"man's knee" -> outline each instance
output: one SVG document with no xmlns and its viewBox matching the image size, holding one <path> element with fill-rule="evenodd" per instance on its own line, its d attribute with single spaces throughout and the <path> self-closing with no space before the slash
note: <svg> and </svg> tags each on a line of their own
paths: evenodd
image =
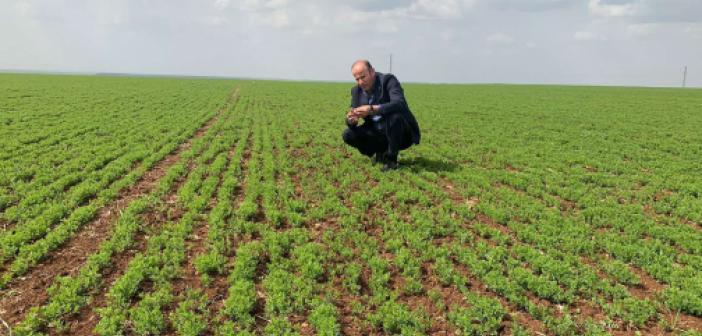
<svg viewBox="0 0 702 336">
<path fill-rule="evenodd" d="M 399 113 L 395 113 L 388 116 L 387 115 L 387 120 L 389 123 L 394 124 L 398 122 L 404 121 L 404 117 Z"/>
<path fill-rule="evenodd" d="M 344 130 L 342 134 L 342 138 L 345 143 L 349 145 L 351 145 L 355 144 L 356 140 L 356 136 L 354 131 L 349 128 L 348 128 Z"/>
</svg>

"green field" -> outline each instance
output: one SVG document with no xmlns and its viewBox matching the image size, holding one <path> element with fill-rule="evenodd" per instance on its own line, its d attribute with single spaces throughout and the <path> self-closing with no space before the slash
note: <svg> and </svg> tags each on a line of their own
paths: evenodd
<svg viewBox="0 0 702 336">
<path fill-rule="evenodd" d="M 0 74 L 0 335 L 138 335 L 701 335 L 702 323 L 702 89 L 684 89 L 511 85 L 450 85 L 404 84 L 405 94 L 422 130 L 422 144 L 400 153 L 400 170 L 385 173 L 340 139 L 352 84 L 210 79 L 27 75 Z"/>
</svg>

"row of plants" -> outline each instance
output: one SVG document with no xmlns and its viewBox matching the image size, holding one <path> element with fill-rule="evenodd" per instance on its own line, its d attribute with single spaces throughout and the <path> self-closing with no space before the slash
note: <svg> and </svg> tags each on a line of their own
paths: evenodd
<svg viewBox="0 0 702 336">
<path fill-rule="evenodd" d="M 196 165 L 196 158 L 201 164 L 212 159 L 217 152 L 211 150 L 211 144 L 219 137 L 218 126 L 222 119 L 221 117 L 217 124 L 213 125 L 205 135 L 194 139 L 189 149 L 182 153 L 179 161 L 172 165 L 150 193 L 133 200 L 121 214 L 107 240 L 101 243 L 97 252 L 91 255 L 75 275 L 58 277 L 49 290 L 49 298 L 46 304 L 32 309 L 14 331 L 19 335 L 40 333 L 48 327 L 60 330 L 67 327 L 64 323 L 91 301 L 96 289 L 109 284 L 103 283 L 104 270 L 114 262 L 114 257 L 122 254 L 135 245 L 137 234 L 144 234 L 151 230 L 140 215 L 151 208 L 153 212 L 168 205 L 165 199 L 172 193 L 177 193 L 176 186 L 180 189 L 184 183 L 177 182 L 190 174 L 189 169 Z M 193 221 L 197 214 L 187 213 L 180 218 L 182 223 Z M 144 260 L 144 255 L 138 255 L 129 264 L 145 266 L 146 264 L 135 260 Z M 122 288 L 122 292 L 129 292 L 128 281 L 122 280 L 126 284 Z M 132 271 L 137 277 L 140 271 Z M 200 159 L 207 154 L 208 160 Z"/>
<path fill-rule="evenodd" d="M 208 149 L 199 157 L 195 159 L 196 167 L 190 171 L 187 179 L 177 193 L 177 205 L 183 208 L 185 212 L 178 222 L 164 224 L 160 232 L 150 237 L 145 251 L 136 255 L 128 265 L 123 275 L 117 279 L 107 291 L 107 302 L 105 306 L 97 309 L 100 319 L 95 329 L 96 333 L 102 335 L 120 334 L 129 330 L 139 335 L 159 334 L 166 329 L 168 320 L 161 310 L 175 300 L 171 283 L 181 273 L 185 261 L 188 237 L 198 225 L 205 225 L 204 219 L 209 212 L 208 205 L 218 189 L 223 173 L 229 164 L 239 165 L 239 162 L 229 162 L 228 152 L 238 139 L 238 133 L 231 127 L 233 113 L 220 117 L 218 124 L 212 126 L 211 130 L 215 135 Z M 150 290 L 144 290 L 142 285 L 145 281 L 154 284 Z"/>
<path fill-rule="evenodd" d="M 55 197 L 79 182 L 74 178 L 68 178 L 72 174 L 81 174 L 100 169 L 123 152 L 137 144 L 151 148 L 163 142 L 164 136 L 168 140 L 201 123 L 212 114 L 227 89 L 222 83 L 211 82 L 208 90 L 207 85 L 188 87 L 177 81 L 137 82 L 127 90 L 114 90 L 115 86 L 126 81 L 118 79 L 113 80 L 73 77 L 35 78 L 18 76 L 8 78 L 3 84 L 21 88 L 30 82 L 35 93 L 31 99 L 19 99 L 13 103 L 16 115 L 21 115 L 30 120 L 3 127 L 3 146 L 11 156 L 3 160 L 0 166 L 0 184 L 6 192 L 0 198 L 3 205 L 0 210 L 24 202 L 23 210 L 27 205 L 42 206 L 42 202 L 30 203 L 43 198 L 53 202 Z M 23 143 L 22 136 L 28 136 L 52 134 L 61 138 L 34 144 Z M 10 211 L 9 220 L 19 216 L 31 216 L 26 211 Z M 66 91 L 66 85 L 76 85 L 71 89 Z M 142 126 L 149 124 L 158 126 L 148 128 Z M 14 151 L 14 143 L 20 143 Z M 79 100 L 77 96 L 86 96 Z"/>
</svg>

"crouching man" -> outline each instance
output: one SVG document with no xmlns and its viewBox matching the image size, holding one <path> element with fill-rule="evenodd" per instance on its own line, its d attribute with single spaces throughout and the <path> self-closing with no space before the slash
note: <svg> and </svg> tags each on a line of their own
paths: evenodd
<svg viewBox="0 0 702 336">
<path fill-rule="evenodd" d="M 419 144 L 421 136 L 417 121 L 411 112 L 405 99 L 402 87 L 394 75 L 376 72 L 367 60 L 359 60 L 353 63 L 351 70 L 357 84 L 351 91 L 351 107 L 346 116 L 347 127 L 342 136 L 345 143 L 356 148 L 363 154 L 370 157 L 374 163 L 383 163 L 382 171 L 397 169 L 399 151 L 409 148 L 412 144 Z M 361 118 L 364 122 L 359 125 Z"/>
</svg>

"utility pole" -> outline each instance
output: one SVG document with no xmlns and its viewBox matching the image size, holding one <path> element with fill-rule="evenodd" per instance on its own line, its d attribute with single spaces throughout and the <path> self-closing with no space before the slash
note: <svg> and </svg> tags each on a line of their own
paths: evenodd
<svg viewBox="0 0 702 336">
<path fill-rule="evenodd" d="M 683 79 L 682 86 L 684 89 L 686 86 L 686 82 L 687 70 L 687 66 L 685 66 L 684 69 Z"/>
<path fill-rule="evenodd" d="M 389 69 L 388 73 L 392 73 L 392 54 L 390 54 L 389 65 Z"/>
</svg>

